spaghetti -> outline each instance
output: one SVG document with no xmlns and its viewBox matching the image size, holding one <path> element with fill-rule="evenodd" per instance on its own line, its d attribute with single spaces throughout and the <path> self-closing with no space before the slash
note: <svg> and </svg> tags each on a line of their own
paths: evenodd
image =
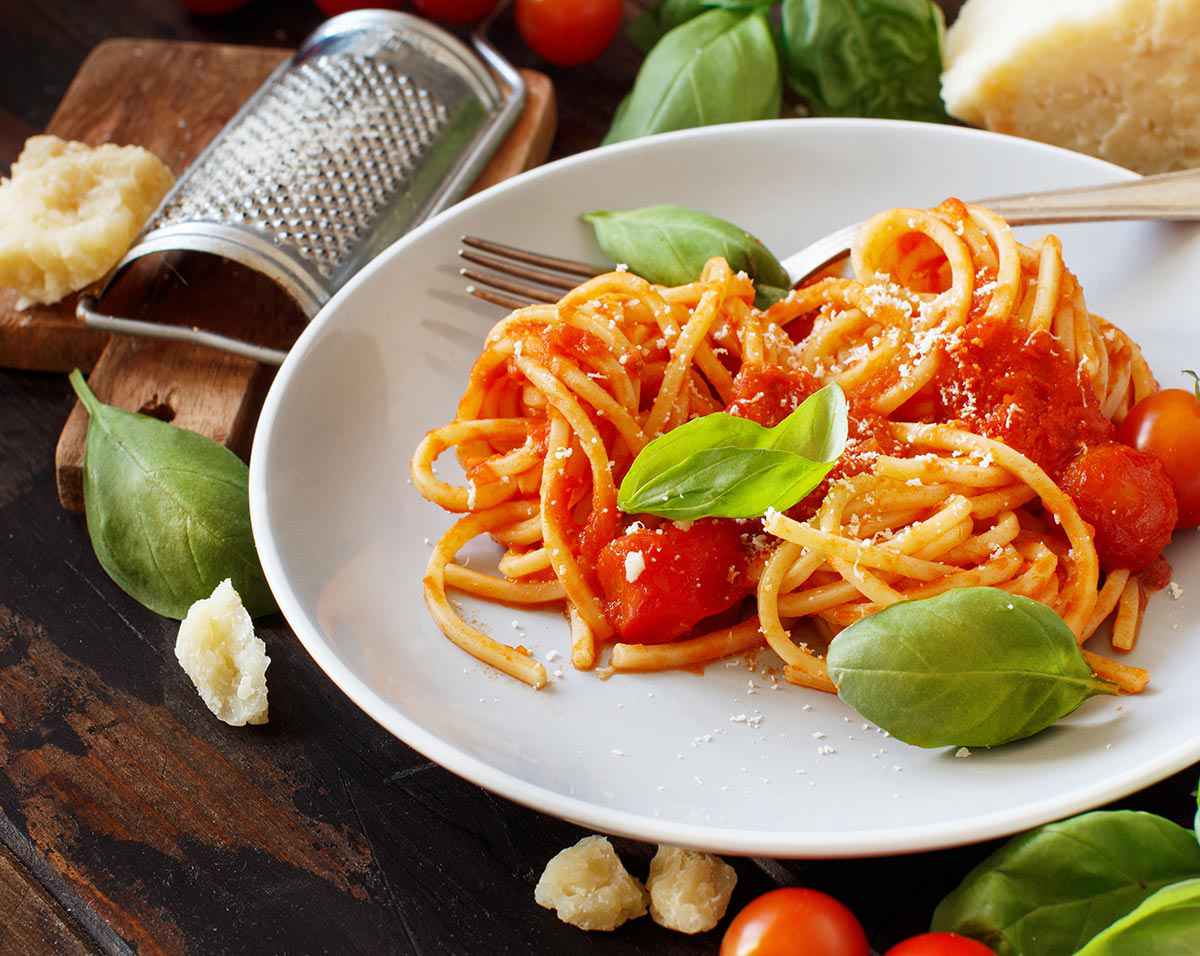
<svg viewBox="0 0 1200 956">
<path fill-rule="evenodd" d="M 1089 450 L 1112 444 L 1114 424 L 1157 386 L 1136 344 L 1090 311 L 1053 235 L 1023 246 L 997 214 L 950 199 L 934 210 L 892 209 L 866 222 L 852 256 L 853 279 L 827 274 L 760 312 L 751 280 L 714 257 L 694 283 L 665 289 L 622 270 L 587 281 L 554 304 L 520 308 L 494 326 L 473 369 L 453 422 L 430 432 L 413 454 L 412 481 L 424 497 L 461 517 L 434 547 L 424 581 L 427 604 L 441 631 L 468 653 L 537 688 L 547 683 L 546 669 L 523 648 L 507 646 L 467 622 L 450 601 L 448 588 L 511 605 L 561 604 L 568 613 L 573 666 L 593 669 L 607 646 L 615 672 L 692 667 L 768 645 L 783 661 L 783 674 L 791 683 L 833 692 L 820 649 L 838 630 L 897 601 L 931 596 L 956 587 L 987 585 L 1039 600 L 1058 612 L 1082 645 L 1111 617 L 1114 648 L 1133 648 L 1148 594 L 1165 585 L 1162 528 L 1118 528 L 1074 489 L 1085 485 Z M 674 522 L 619 513 L 616 488 L 634 458 L 652 438 L 697 416 L 725 410 L 772 426 L 828 381 L 840 383 L 851 402 L 851 441 L 829 480 L 787 514 L 771 510 L 763 519 Z M 465 543 L 486 533 L 505 548 L 496 577 L 455 561 Z M 1127 692 L 1139 692 L 1148 682 L 1146 671 L 1085 651 L 1092 669 Z M 466 476 L 465 486 L 448 483 L 434 473 L 436 459 L 453 447 Z M 1152 499 L 1137 506 L 1151 515 L 1169 510 Z M 1152 480 L 1140 493 L 1163 496 Z"/>
</svg>

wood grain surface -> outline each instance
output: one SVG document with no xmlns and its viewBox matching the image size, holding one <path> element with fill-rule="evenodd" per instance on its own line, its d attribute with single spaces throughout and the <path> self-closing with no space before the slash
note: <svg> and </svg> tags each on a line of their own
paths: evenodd
<svg viewBox="0 0 1200 956">
<path fill-rule="evenodd" d="M 63 375 L 0 370 L 0 848 L 0 953 L 196 953 L 601 954 L 714 954 L 720 934 L 680 937 L 641 918 L 610 934 L 583 934 L 533 904 L 532 888 L 548 857 L 584 834 L 580 829 L 491 795 L 439 768 L 371 723 L 317 668 L 281 620 L 267 621 L 261 631 L 270 655 L 271 723 L 263 728 L 228 728 L 211 718 L 173 658 L 176 625 L 141 608 L 110 581 L 95 561 L 82 517 L 58 508 L 53 469 L 54 444 L 74 401 Z M 25 135 L 44 126 L 82 59 L 106 36 L 125 35 L 295 46 L 320 19 L 309 3 L 260 0 L 227 17 L 190 19 L 173 0 L 43 0 L 0 4 L 0 163 L 11 160 Z M 877 951 L 925 928 L 934 905 L 994 843 L 888 859 L 771 864 L 768 872 L 748 860 L 732 860 L 740 876 L 733 907 L 780 881 L 807 884 L 839 896 L 861 917 Z M 597 144 L 640 59 L 623 39 L 594 65 L 551 72 L 559 95 L 560 123 L 552 154 L 563 155 Z M 1196 767 L 1121 802 L 1190 825 Z M 652 847 L 617 841 L 632 871 L 643 877 Z M 537 65 L 505 24 L 497 34 L 504 51 L 523 65 Z"/>
</svg>

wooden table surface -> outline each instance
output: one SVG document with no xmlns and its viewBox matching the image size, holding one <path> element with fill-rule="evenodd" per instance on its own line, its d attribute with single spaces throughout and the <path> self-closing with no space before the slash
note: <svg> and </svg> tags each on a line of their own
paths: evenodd
<svg viewBox="0 0 1200 956">
<path fill-rule="evenodd" d="M 686 938 L 640 919 L 612 934 L 581 934 L 532 902 L 533 887 L 546 859 L 584 833 L 463 782 L 395 740 L 356 709 L 315 666 L 280 619 L 262 629 L 271 652 L 271 723 L 262 729 L 231 729 L 211 718 L 173 657 L 176 625 L 141 608 L 106 577 L 92 553 L 82 516 L 61 511 L 55 496 L 52 449 L 73 400 L 65 376 L 0 371 L 0 953 L 177 952 L 227 953 L 715 953 L 719 935 Z M 88 50 L 108 36 L 140 36 L 295 46 L 322 18 L 306 0 L 260 0 L 233 16 L 191 19 L 175 0 L 4 0 L 0 5 L 0 173 L 6 170 L 25 137 L 41 129 Z M 800 882 L 834 893 L 859 913 L 877 950 L 926 927 L 934 905 L 994 843 L 902 858 L 761 866 L 739 859 L 734 909 L 778 882 Z M 596 146 L 638 66 L 638 54 L 622 37 L 598 63 L 573 70 L 549 70 L 558 88 L 560 120 L 556 157 Z M 1121 802 L 1187 822 L 1197 775 L 1194 768 Z M 499 28 L 499 44 L 521 65 L 540 66 L 508 27 Z M 653 848 L 622 843 L 621 850 L 644 865 Z"/>
</svg>

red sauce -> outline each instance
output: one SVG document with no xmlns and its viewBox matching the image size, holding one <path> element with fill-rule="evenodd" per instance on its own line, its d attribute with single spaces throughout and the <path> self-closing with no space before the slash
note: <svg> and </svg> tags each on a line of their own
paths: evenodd
<svg viewBox="0 0 1200 956">
<path fill-rule="evenodd" d="M 755 589 L 746 572 L 749 558 L 742 527 L 731 519 L 700 519 L 684 529 L 671 522 L 618 537 L 600 551 L 596 566 L 608 618 L 624 642 L 650 644 L 668 642 L 688 633 L 698 622 L 727 610 Z M 644 566 L 634 581 L 627 580 L 626 556 L 640 551 Z"/>
<path fill-rule="evenodd" d="M 733 397 L 727 409 L 732 414 L 752 420 L 766 427 L 773 427 L 785 418 L 809 396 L 821 388 L 821 382 L 805 370 L 776 368 L 743 368 L 735 377 L 733 383 Z"/>
<path fill-rule="evenodd" d="M 1115 429 L 1102 413 L 1088 383 L 1062 354 L 1048 332 L 1029 334 L 1014 323 L 974 324 L 960 345 L 950 350 L 934 383 L 932 419 L 937 421 L 958 420 L 972 431 L 1000 440 L 1028 456 L 1056 479 L 1086 445 L 1112 440 Z"/>
</svg>

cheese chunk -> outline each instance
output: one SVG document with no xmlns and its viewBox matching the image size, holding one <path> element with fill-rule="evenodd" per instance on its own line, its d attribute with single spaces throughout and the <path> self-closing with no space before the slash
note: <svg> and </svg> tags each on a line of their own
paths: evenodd
<svg viewBox="0 0 1200 956">
<path fill-rule="evenodd" d="M 559 852 L 549 861 L 535 889 L 535 901 L 541 906 L 555 910 L 559 919 L 584 930 L 613 930 L 628 920 L 646 914 L 646 891 L 625 869 L 608 839 L 594 834 Z"/>
<path fill-rule="evenodd" d="M 176 657 L 211 712 L 228 725 L 265 724 L 268 720 L 268 695 L 266 671 L 270 663 L 265 643 L 255 636 L 252 621 L 230 580 L 226 579 L 218 585 L 211 596 L 194 603 L 181 623 L 175 649 Z"/>
<path fill-rule="evenodd" d="M 119 260 L 173 183 L 172 173 L 156 156 L 141 147 L 107 144 L 95 147 L 46 135 L 30 137 L 12 168 L 11 180 L 0 180 L 0 287 L 14 288 L 30 302 L 49 304 L 102 278 Z"/>
<path fill-rule="evenodd" d="M 946 69 L 942 78 L 943 98 L 951 115 L 974 125 L 1074 149 L 1147 174 L 1200 166 L 1200 0 L 968 0 L 946 37 Z"/>
<path fill-rule="evenodd" d="M 724 915 L 737 881 L 736 871 L 721 859 L 710 854 L 661 844 L 651 862 L 647 886 L 650 896 L 650 915 L 655 922 L 667 928 L 690 934 L 704 932 L 715 927 Z"/>
</svg>

